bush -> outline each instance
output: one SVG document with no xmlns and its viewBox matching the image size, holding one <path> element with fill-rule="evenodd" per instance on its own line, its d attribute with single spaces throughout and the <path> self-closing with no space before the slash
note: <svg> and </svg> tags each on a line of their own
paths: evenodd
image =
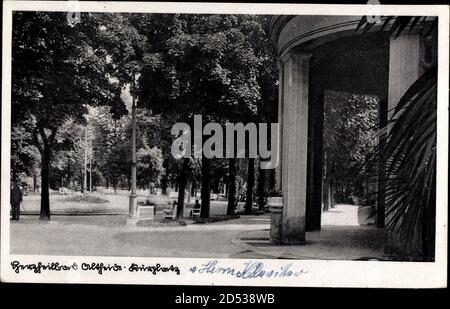
<svg viewBox="0 0 450 309">
<path fill-rule="evenodd" d="M 97 204 L 104 203 L 108 203 L 109 201 L 98 197 L 86 195 L 73 195 L 62 199 L 62 201 L 69 202 L 77 202 L 90 203 Z"/>
</svg>

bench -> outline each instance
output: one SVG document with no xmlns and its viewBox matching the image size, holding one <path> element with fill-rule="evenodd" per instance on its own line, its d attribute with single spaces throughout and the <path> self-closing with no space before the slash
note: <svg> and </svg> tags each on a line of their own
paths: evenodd
<svg viewBox="0 0 450 309">
<path fill-rule="evenodd" d="M 168 219 L 172 220 L 176 219 L 177 213 L 177 206 L 175 206 L 171 209 L 165 209 L 163 210 L 164 214 L 164 219 Z"/>
<path fill-rule="evenodd" d="M 191 211 L 190 215 L 192 216 L 190 217 L 200 217 L 201 208 L 193 208 Z"/>
<path fill-rule="evenodd" d="M 253 203 L 252 208 L 253 211 L 258 211 L 259 209 L 259 205 L 257 203 Z"/>
<path fill-rule="evenodd" d="M 143 220 L 153 220 L 154 218 L 155 211 L 155 207 L 151 205 L 138 205 L 137 214 L 137 218 Z"/>
<path fill-rule="evenodd" d="M 60 187 L 62 188 L 59 188 L 59 193 L 62 195 L 67 195 L 69 192 L 68 188 L 64 187 Z"/>
</svg>

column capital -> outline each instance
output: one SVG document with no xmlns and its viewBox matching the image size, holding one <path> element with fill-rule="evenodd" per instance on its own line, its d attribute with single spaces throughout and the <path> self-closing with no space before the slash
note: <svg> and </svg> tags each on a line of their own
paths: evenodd
<svg viewBox="0 0 450 309">
<path fill-rule="evenodd" d="M 292 59 L 300 59 L 309 60 L 309 58 L 311 58 L 313 54 L 311 51 L 305 50 L 293 50 L 291 49 L 279 57 L 279 63 L 284 63 L 289 60 Z"/>
</svg>

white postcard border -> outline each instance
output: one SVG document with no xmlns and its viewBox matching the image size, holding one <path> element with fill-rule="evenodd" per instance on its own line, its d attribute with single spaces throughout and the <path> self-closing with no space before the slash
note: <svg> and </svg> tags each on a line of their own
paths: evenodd
<svg viewBox="0 0 450 309">
<path fill-rule="evenodd" d="M 372 287 L 417 288 L 445 287 L 447 283 L 447 243 L 448 203 L 447 196 L 448 174 L 448 144 L 449 26 L 449 6 L 410 5 L 406 6 L 390 5 L 377 6 L 369 5 L 246 4 L 208 3 L 197 3 L 79 2 L 80 11 L 104 12 L 201 13 L 291 15 L 404 15 L 439 16 L 438 35 L 438 139 L 437 156 L 436 259 L 433 263 L 411 262 L 348 261 L 316 260 L 262 260 L 216 259 L 221 266 L 239 269 L 247 262 L 262 262 L 266 268 L 278 270 L 291 263 L 291 269 L 306 271 L 297 277 L 267 278 L 251 278 L 245 279 L 227 275 L 193 274 L 190 270 L 193 266 L 207 263 L 214 259 L 118 257 L 93 257 L 53 256 L 10 255 L 9 189 L 10 153 L 11 52 L 12 22 L 12 11 L 18 10 L 67 11 L 68 3 L 61 1 L 4 1 L 3 6 L 2 97 L 2 155 L 1 168 L 2 172 L 1 185 L 1 280 L 8 282 L 28 282 L 103 283 L 198 285 L 222 285 L 352 287 Z M 93 271 L 67 271 L 55 272 L 43 271 L 37 274 L 26 270 L 15 273 L 10 264 L 16 260 L 23 264 L 57 262 L 61 264 L 77 263 L 80 267 L 84 263 L 116 263 L 126 265 L 131 263 L 168 266 L 172 264 L 180 268 L 180 276 L 173 273 L 151 275 L 144 272 L 105 272 L 101 275 Z"/>
</svg>

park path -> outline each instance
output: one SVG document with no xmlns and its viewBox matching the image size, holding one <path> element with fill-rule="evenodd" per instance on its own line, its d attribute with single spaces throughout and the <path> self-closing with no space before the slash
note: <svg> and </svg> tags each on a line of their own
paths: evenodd
<svg viewBox="0 0 450 309">
<path fill-rule="evenodd" d="M 41 222 L 36 215 L 22 216 L 19 222 L 11 221 L 11 254 L 53 255 L 165 257 L 240 258 L 287 258 L 354 259 L 370 256 L 379 256 L 383 248 L 383 232 L 371 226 L 361 226 L 368 212 L 354 205 L 339 205 L 322 215 L 322 231 L 306 233 L 308 244 L 304 246 L 272 246 L 268 238 L 270 226 L 269 215 L 245 216 L 235 219 L 205 224 L 190 224 L 186 226 L 126 226 L 126 214 L 112 215 L 63 215 L 53 216 L 51 222 Z M 217 213 L 226 212 L 226 205 L 220 203 L 212 208 Z"/>
<path fill-rule="evenodd" d="M 134 227 L 126 226 L 126 216 L 120 215 L 117 216 L 54 216 L 51 222 L 40 222 L 36 216 L 24 216 L 20 222 L 11 222 L 11 252 L 15 254 L 60 255 L 105 256 L 200 257 L 219 257 L 223 258 L 240 257 L 244 250 L 231 242 L 244 232 L 255 230 L 269 229 L 269 218 L 246 216 L 237 219 L 207 224 L 195 224 L 184 226 L 158 227 Z"/>
</svg>

